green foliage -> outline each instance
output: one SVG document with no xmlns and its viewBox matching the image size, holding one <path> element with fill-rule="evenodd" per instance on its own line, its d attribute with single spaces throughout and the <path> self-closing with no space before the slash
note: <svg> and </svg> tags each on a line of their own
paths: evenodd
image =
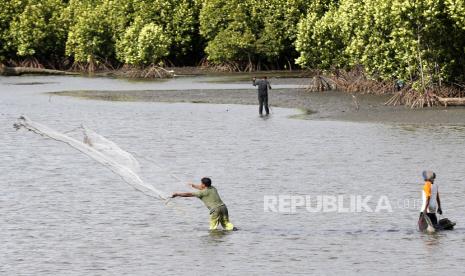
<svg viewBox="0 0 465 276">
<path fill-rule="evenodd" d="M 169 54 L 169 47 L 171 43 L 169 37 L 165 35 L 163 29 L 159 26 L 153 23 L 144 24 L 141 18 L 136 18 L 135 22 L 127 30 L 122 38 L 116 43 L 118 59 L 128 64 L 138 65 L 158 63 L 161 59 Z"/>
<path fill-rule="evenodd" d="M 205 50 L 210 60 L 217 62 L 237 61 L 250 60 L 255 51 L 255 47 L 257 28 L 257 15 L 255 14 L 256 8 L 250 0 L 243 1 L 239 0 L 212 0 L 205 2 L 200 14 L 200 32 L 208 42 L 207 46 Z"/>
<path fill-rule="evenodd" d="M 12 0 L 8 1 L 0 1 L 0 63 L 6 59 L 15 55 L 15 44 L 11 35 L 10 27 L 11 23 L 15 21 L 18 15 L 24 8 L 24 2 L 19 0 Z"/>
<path fill-rule="evenodd" d="M 363 12 L 356 14 L 350 12 L 350 8 L 344 9 L 345 16 L 350 18 L 354 23 L 349 30 L 344 30 L 348 39 L 344 53 L 349 57 L 349 66 L 363 65 L 367 73 L 372 76 L 383 79 L 388 79 L 396 75 L 396 70 L 400 68 L 399 64 L 403 59 L 397 59 L 394 48 L 398 44 L 393 39 L 392 30 L 394 29 L 394 18 L 391 13 L 392 7 L 392 2 L 371 0 L 366 0 L 358 5 L 363 5 Z M 360 26 L 370 26 L 366 28 L 360 28 Z M 403 76 L 396 76 L 399 77 L 403 79 Z"/>
<path fill-rule="evenodd" d="M 144 24 L 153 23 L 162 28 L 166 36 L 170 38 L 171 42 L 170 49 L 170 55 L 174 58 L 184 58 L 188 55 L 192 54 L 194 50 L 199 50 L 195 48 L 198 38 L 198 22 L 200 7 L 200 2 L 193 0 L 155 0 L 151 1 L 133 0 L 134 12 L 134 18 L 140 18 Z"/>
<path fill-rule="evenodd" d="M 455 22 L 455 24 L 459 27 L 463 29 L 465 29 L 465 1 L 461 0 L 446 0 L 445 2 L 447 9 L 447 11 L 450 16 Z"/>
<path fill-rule="evenodd" d="M 6 0 L 0 2 L 0 62 L 10 59 L 32 57 L 41 60 L 58 60 L 68 57 L 73 61 L 93 63 L 101 61 L 116 64 L 146 65 L 167 62 L 179 65 L 192 65 L 205 57 L 213 63 L 225 63 L 232 64 L 241 69 L 254 69 L 297 64 L 303 67 L 323 69 L 340 68 L 349 69 L 361 66 L 370 78 L 381 80 L 402 79 L 415 84 L 420 90 L 429 84 L 447 81 L 465 81 L 465 1 L 460 0 L 224 0 Z"/>
<path fill-rule="evenodd" d="M 296 44 L 296 49 L 300 52 L 300 56 L 296 62 L 301 65 L 313 68 L 329 69 L 332 66 L 338 66 L 342 65 L 340 60 L 341 56 L 341 49 L 343 49 L 344 45 L 340 30 L 335 17 L 337 9 L 335 5 L 327 0 L 321 0 L 312 2 L 306 17 L 299 22 L 297 39 Z"/>
<path fill-rule="evenodd" d="M 149 23 L 143 27 L 140 33 L 138 39 L 139 53 L 140 61 L 148 63 L 155 63 L 165 56 L 169 54 L 168 48 L 170 44 L 170 40 L 164 33 L 163 29 L 153 23 Z"/>
<path fill-rule="evenodd" d="M 168 36 L 172 39 L 172 45 L 171 49 L 172 55 L 178 58 L 186 58 L 188 55 L 195 54 L 194 51 L 203 50 L 198 48 L 203 45 L 198 32 L 199 24 L 199 15 L 201 6 L 199 2 L 192 0 L 178 0 L 169 19 L 165 24 L 165 28 Z"/>
<path fill-rule="evenodd" d="M 246 62 L 250 63 L 263 60 L 273 62 L 280 58 L 288 58 L 295 56 L 295 49 L 293 45 L 297 32 L 296 24 L 306 8 L 305 1 L 297 0 L 286 1 L 278 0 L 266 0 L 262 1 L 250 0 L 211 0 L 205 1 L 200 13 L 200 33 L 208 43 L 205 50 L 210 61 L 218 63 L 227 62 Z"/>
<path fill-rule="evenodd" d="M 66 54 L 74 57 L 75 61 L 84 62 L 93 62 L 114 57 L 114 43 L 113 32 L 111 22 L 108 16 L 108 12 L 111 5 L 111 1 L 105 1 L 99 5 L 95 5 L 92 1 L 87 1 L 71 0 L 68 13 L 74 15 L 72 26 L 70 27 L 66 44 Z"/>
<path fill-rule="evenodd" d="M 200 14 L 200 32 L 208 42 L 205 52 L 207 53 L 209 59 L 216 62 L 239 61 L 249 58 L 254 51 L 255 36 L 253 31 L 254 19 L 251 1 L 236 2 L 225 0 L 213 0 L 205 2 Z"/>
<path fill-rule="evenodd" d="M 121 61 L 128 64 L 135 64 L 139 63 L 140 58 L 139 57 L 139 49 L 137 41 L 141 30 L 143 26 L 143 21 L 139 18 L 127 29 L 122 38 L 117 41 L 116 46 L 117 58 Z"/>
<path fill-rule="evenodd" d="M 452 80 L 460 76 L 463 72 L 465 58 L 463 54 L 465 33 L 459 28 L 464 17 L 462 11 L 463 6 L 454 0 L 420 0 L 416 1 L 404 0 L 342 0 L 338 3 L 314 2 L 310 8 L 306 18 L 300 21 L 296 47 L 300 54 L 297 62 L 303 66 L 314 68 L 329 68 L 333 66 L 343 68 L 350 68 L 354 66 L 362 65 L 368 75 L 374 78 L 383 80 L 398 79 L 410 80 L 420 90 L 433 83 L 439 83 L 445 80 Z"/>
<path fill-rule="evenodd" d="M 58 55 L 62 56 L 64 52 L 64 44 L 66 33 L 61 17 L 64 6 L 60 0 L 29 0 L 24 9 L 12 23 L 10 31 L 12 39 L 15 45 L 18 56 L 33 56 L 35 55 L 49 57 L 52 55 Z"/>
<path fill-rule="evenodd" d="M 297 30 L 296 26 L 300 18 L 306 11 L 306 1 L 300 0 L 291 0 L 287 1 L 277 0 L 270 0 L 263 2 L 264 6 L 260 10 L 258 15 L 261 20 L 260 24 L 263 26 L 261 31 L 259 31 L 259 36 L 257 42 L 257 50 L 260 55 L 264 57 L 270 62 L 281 57 L 292 58 L 297 55 L 294 44 L 297 34 Z"/>
</svg>

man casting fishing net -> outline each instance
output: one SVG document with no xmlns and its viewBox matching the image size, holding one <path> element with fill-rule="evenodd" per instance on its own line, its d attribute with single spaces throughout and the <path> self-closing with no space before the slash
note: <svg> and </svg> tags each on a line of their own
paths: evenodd
<svg viewBox="0 0 465 276">
<path fill-rule="evenodd" d="M 210 230 L 216 230 L 220 223 L 224 230 L 233 231 L 238 230 L 229 220 L 228 210 L 226 206 L 221 199 L 218 193 L 216 188 L 211 185 L 211 179 L 206 177 L 201 179 L 201 184 L 196 185 L 191 183 L 189 185 L 193 188 L 199 191 L 195 192 L 173 193 L 172 197 L 196 197 L 202 200 L 203 202 L 210 211 Z"/>
<path fill-rule="evenodd" d="M 258 92 L 259 108 L 259 112 L 260 116 L 262 116 L 263 110 L 263 106 L 265 107 L 266 115 L 269 115 L 268 96 L 268 89 L 271 89 L 271 86 L 265 75 L 262 79 L 258 80 L 254 76 L 252 80 L 254 86 L 258 86 Z"/>
</svg>

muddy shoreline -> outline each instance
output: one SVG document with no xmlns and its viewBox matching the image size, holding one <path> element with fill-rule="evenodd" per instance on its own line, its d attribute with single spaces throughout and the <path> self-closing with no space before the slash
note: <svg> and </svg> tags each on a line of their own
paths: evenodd
<svg viewBox="0 0 465 276">
<path fill-rule="evenodd" d="M 270 93 L 270 101 L 271 107 L 278 107 L 299 109 L 301 114 L 295 117 L 303 119 L 326 120 L 338 120 L 360 122 L 396 123 L 403 124 L 436 124 L 465 125 L 465 109 L 458 107 L 438 107 L 413 110 L 402 106 L 385 106 L 384 103 L 391 95 L 378 96 L 374 95 L 357 95 L 355 99 L 351 94 L 335 91 L 316 93 L 309 92 L 304 89 L 273 89 Z M 257 95 L 255 89 L 194 89 L 190 90 L 153 90 L 131 91 L 66 91 L 49 93 L 53 95 L 69 96 L 87 99 L 111 101 L 134 102 L 194 103 L 215 104 L 228 104 L 257 105 Z"/>
</svg>

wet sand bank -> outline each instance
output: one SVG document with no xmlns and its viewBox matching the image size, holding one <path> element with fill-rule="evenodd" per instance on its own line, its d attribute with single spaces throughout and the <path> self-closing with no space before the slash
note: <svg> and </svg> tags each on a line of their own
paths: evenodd
<svg viewBox="0 0 465 276">
<path fill-rule="evenodd" d="M 344 120 L 351 121 L 414 124 L 465 124 L 465 109 L 458 107 L 442 107 L 426 108 L 419 110 L 414 110 L 401 106 L 385 106 L 384 102 L 388 100 L 390 95 L 381 96 L 369 95 L 357 95 L 355 99 L 352 95 L 340 92 L 330 92 L 312 93 L 302 89 L 273 89 L 270 93 L 270 101 L 271 107 L 297 108 L 302 110 L 302 115 L 296 117 L 304 119 L 331 120 Z M 166 102 L 173 103 L 177 102 L 198 103 L 257 105 L 257 95 L 255 89 L 194 89 L 192 90 L 153 90 L 131 91 L 67 91 L 50 93 L 54 95 L 69 96 L 89 99 L 111 101 L 138 102 Z"/>
</svg>

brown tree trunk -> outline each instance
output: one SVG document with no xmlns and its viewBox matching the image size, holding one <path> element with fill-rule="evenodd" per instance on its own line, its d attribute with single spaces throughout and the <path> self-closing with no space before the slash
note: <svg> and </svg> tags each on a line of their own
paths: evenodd
<svg viewBox="0 0 465 276">
<path fill-rule="evenodd" d="M 465 106 L 465 98 L 448 98 L 438 97 L 438 101 L 442 104 L 447 107 L 448 106 Z"/>
<path fill-rule="evenodd" d="M 19 76 L 25 74 L 31 74 L 52 75 L 76 75 L 76 73 L 67 72 L 65 71 L 46 69 L 39 68 L 19 67 L 9 67 L 2 65 L 0 65 L 0 75 L 7 76 Z"/>
</svg>

